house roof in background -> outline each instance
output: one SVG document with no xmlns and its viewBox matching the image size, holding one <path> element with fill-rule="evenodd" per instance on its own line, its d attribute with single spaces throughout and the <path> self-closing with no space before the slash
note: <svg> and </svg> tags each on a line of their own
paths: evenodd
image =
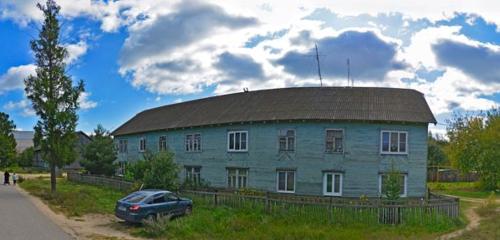
<svg viewBox="0 0 500 240">
<path fill-rule="evenodd" d="M 139 113 L 111 133 L 116 136 L 152 131 L 219 124 L 247 122 L 291 120 L 317 120 L 340 121 L 373 121 L 423 123 L 437 123 L 422 93 L 411 89 L 363 87 L 301 87 L 299 88 L 283 88 L 243 92 L 211 97 L 149 109 Z"/>
<path fill-rule="evenodd" d="M 16 150 L 18 153 L 22 152 L 26 149 L 30 147 L 33 147 L 34 143 L 33 145 L 34 132 L 32 131 L 16 131 L 18 130 L 12 132 L 16 141 Z"/>
</svg>

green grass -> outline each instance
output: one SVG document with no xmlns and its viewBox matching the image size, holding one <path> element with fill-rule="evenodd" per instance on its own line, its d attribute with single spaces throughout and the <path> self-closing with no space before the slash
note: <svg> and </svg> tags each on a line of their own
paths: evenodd
<svg viewBox="0 0 500 240">
<path fill-rule="evenodd" d="M 448 219 L 442 219 L 426 224 L 411 223 L 394 226 L 390 225 L 375 224 L 330 222 L 324 218 L 304 217 L 297 213 L 285 212 L 273 215 L 267 214 L 259 208 L 244 207 L 240 208 L 214 207 L 202 201 L 195 200 L 194 211 L 192 215 L 175 219 L 171 221 L 165 221 L 148 225 L 131 225 L 115 222 L 114 227 L 137 236 L 176 239 L 406 239 L 433 239 L 442 234 L 465 226 L 462 222 Z M 125 193 L 107 188 L 69 182 L 63 179 L 58 179 L 58 192 L 54 195 L 50 194 L 50 183 L 48 179 L 39 178 L 25 181 L 20 185 L 29 192 L 45 201 L 51 208 L 68 216 L 80 216 L 90 213 L 112 214 L 116 200 L 122 197 Z"/>
<path fill-rule="evenodd" d="M 261 208 L 241 208 L 215 207 L 195 200 L 194 211 L 192 215 L 145 226 L 145 227 L 136 226 L 130 231 L 134 235 L 144 237 L 151 237 L 173 239 L 406 239 L 433 239 L 442 234 L 453 230 L 462 227 L 462 222 L 446 219 L 430 224 L 404 224 L 396 226 L 379 224 L 369 224 L 357 223 L 345 224 L 332 222 L 322 219 L 303 218 L 295 213 L 285 213 L 274 215 L 265 214 Z"/>
<path fill-rule="evenodd" d="M 45 173 L 49 173 L 49 171 L 45 169 L 33 167 L 24 167 L 16 166 L 12 166 L 10 167 L 6 167 L 0 168 L 0 171 L 5 172 L 5 171 L 9 171 L 10 173 L 25 174 L 34 174 Z"/>
<path fill-rule="evenodd" d="M 19 184 L 20 186 L 31 194 L 40 198 L 50 206 L 55 211 L 64 213 L 66 216 L 73 217 L 80 216 L 91 213 L 109 214 L 113 213 L 115 204 L 117 200 L 124 196 L 125 193 L 108 188 L 94 186 L 90 185 L 73 183 L 63 179 L 57 179 L 57 193 L 53 194 L 50 193 L 50 180 L 46 178 L 39 178 L 35 179 L 28 179 Z"/>
<path fill-rule="evenodd" d="M 447 182 L 443 183 L 429 182 L 428 186 L 432 192 L 440 193 L 462 197 L 479 198 L 487 198 L 491 193 L 491 191 L 482 191 L 478 190 L 478 183 L 474 182 Z M 497 191 L 495 196 L 500 197 L 500 192 Z"/>
</svg>

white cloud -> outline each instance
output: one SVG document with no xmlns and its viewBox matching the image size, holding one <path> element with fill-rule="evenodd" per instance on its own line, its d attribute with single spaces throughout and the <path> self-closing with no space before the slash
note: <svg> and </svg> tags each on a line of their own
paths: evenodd
<svg viewBox="0 0 500 240">
<path fill-rule="evenodd" d="M 430 1 L 391 0 L 371 1 L 361 0 L 341 1 L 313 0 L 306 3 L 297 0 L 285 1 L 194 1 L 124 0 L 120 1 L 60 0 L 63 17 L 87 16 L 100 22 L 102 31 L 109 32 L 116 31 L 122 27 L 127 29 L 129 35 L 123 47 L 119 61 L 121 74 L 130 78 L 131 85 L 160 95 L 193 93 L 205 90 L 207 86 L 215 87 L 214 94 L 240 91 L 245 87 L 256 89 L 292 86 L 319 86 L 319 81 L 314 74 L 300 77 L 287 71 L 275 61 L 291 51 L 308 52 L 312 49 L 309 41 L 293 42 L 306 37 L 313 41 L 336 36 L 348 30 L 363 32 L 373 32 L 385 42 L 393 43 L 395 47 L 395 59 L 409 64 L 407 69 L 392 69 L 387 72 L 383 81 L 356 79 L 357 66 L 355 59 L 350 63 L 356 86 L 377 86 L 414 88 L 424 93 L 435 115 L 446 116 L 454 109 L 469 110 L 487 109 L 497 103 L 482 96 L 500 92 L 500 86 L 479 81 L 458 68 L 440 64 L 432 47 L 436 42 L 446 39 L 472 46 L 481 46 L 498 51 L 500 46 L 481 43 L 460 33 L 461 26 L 428 27 L 436 21 L 454 17 L 456 12 L 474 13 L 500 26 L 500 1 L 463 1 L 458 3 L 454 0 Z M 4 0 L 0 5 L 0 18 L 12 19 L 22 25 L 34 20 L 39 21 L 42 17 L 31 1 Z M 318 8 L 326 8 L 338 15 L 337 21 L 347 21 L 360 14 L 369 14 L 371 20 L 357 26 L 354 20 L 345 26 L 340 23 L 323 26 L 323 22 L 303 19 Z M 238 79 L 237 66 L 227 64 L 218 68 L 220 56 L 225 53 L 231 54 L 259 71 L 258 77 Z M 67 45 L 70 55 L 67 61 L 71 63 L 88 51 L 88 44 L 83 40 L 75 44 Z M 326 76 L 323 81 L 326 86 L 344 86 L 346 81 L 342 74 Z M 9 80 L 6 74 L 0 78 L 0 91 L 22 86 L 22 82 Z M 416 69 L 437 70 L 445 72 L 432 80 L 418 75 Z M 82 96 L 81 109 L 96 107 L 97 103 L 89 100 L 87 94 Z M 250 38 L 259 35 L 262 39 L 252 48 L 243 47 Z M 322 52 L 323 63 L 329 63 L 328 58 L 338 58 L 338 52 Z M 316 72 L 316 62 L 312 57 L 303 63 L 309 66 L 312 73 Z M 252 18 L 258 19 L 258 24 L 240 24 Z M 390 17 L 395 17 L 400 22 L 391 25 Z M 306 30 L 309 36 L 303 35 Z M 380 21 L 373 20 L 380 17 Z"/>
<path fill-rule="evenodd" d="M 89 98 L 91 95 L 91 93 L 89 92 L 82 92 L 78 100 L 80 108 L 81 109 L 85 110 L 92 109 L 96 107 L 97 107 L 98 103 L 89 99 Z"/>
<path fill-rule="evenodd" d="M 27 117 L 31 117 L 36 115 L 35 111 L 33 110 L 31 106 L 31 102 L 27 99 L 23 99 L 17 102 L 11 101 L 7 102 L 3 107 L 5 107 L 3 108 L 9 111 L 20 111 L 21 115 Z"/>
<path fill-rule="evenodd" d="M 24 79 L 31 75 L 35 74 L 35 72 L 36 66 L 32 64 L 27 64 L 29 65 L 23 65 L 9 68 L 6 73 L 0 76 L 0 93 L 12 90 L 19 89 L 23 89 L 24 87 Z"/>
<path fill-rule="evenodd" d="M 86 42 L 82 40 L 77 43 L 73 44 L 65 44 L 64 46 L 66 49 L 68 53 L 68 55 L 65 61 L 68 64 L 74 63 L 78 58 L 82 56 L 87 52 L 88 48 L 88 46 Z"/>
</svg>

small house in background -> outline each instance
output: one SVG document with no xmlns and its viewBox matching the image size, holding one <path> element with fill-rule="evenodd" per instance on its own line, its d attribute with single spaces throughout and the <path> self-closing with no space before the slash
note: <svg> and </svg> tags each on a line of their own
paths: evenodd
<svg viewBox="0 0 500 240">
<path fill-rule="evenodd" d="M 33 145 L 34 132 L 32 131 L 13 131 L 13 134 L 17 145 L 16 146 L 16 151 L 17 153 L 21 153 L 26 149 L 30 147 L 33 147 L 34 143 Z"/>
<path fill-rule="evenodd" d="M 81 159 L 82 161 L 83 155 L 82 157 L 83 150 L 86 145 L 92 141 L 92 140 L 87 134 L 82 131 L 76 131 L 77 139 L 75 147 L 76 154 L 76 158 L 74 162 L 63 167 L 63 170 L 79 170 L 83 168 L 80 164 Z M 46 169 L 50 168 L 47 162 L 43 160 L 41 152 L 39 148 L 35 148 L 35 153 L 33 162 L 33 166 Z"/>
</svg>

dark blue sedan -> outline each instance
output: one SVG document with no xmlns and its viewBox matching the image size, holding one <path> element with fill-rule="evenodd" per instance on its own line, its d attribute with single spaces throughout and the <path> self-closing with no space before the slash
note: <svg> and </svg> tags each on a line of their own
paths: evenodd
<svg viewBox="0 0 500 240">
<path fill-rule="evenodd" d="M 133 193 L 120 200 L 118 200 L 115 209 L 115 216 L 128 222 L 138 223 L 144 220 L 155 220 L 160 217 L 168 216 L 171 217 L 185 215 L 189 215 L 192 211 L 192 201 L 189 199 L 179 197 L 170 191 L 160 190 L 141 190 Z"/>
</svg>

